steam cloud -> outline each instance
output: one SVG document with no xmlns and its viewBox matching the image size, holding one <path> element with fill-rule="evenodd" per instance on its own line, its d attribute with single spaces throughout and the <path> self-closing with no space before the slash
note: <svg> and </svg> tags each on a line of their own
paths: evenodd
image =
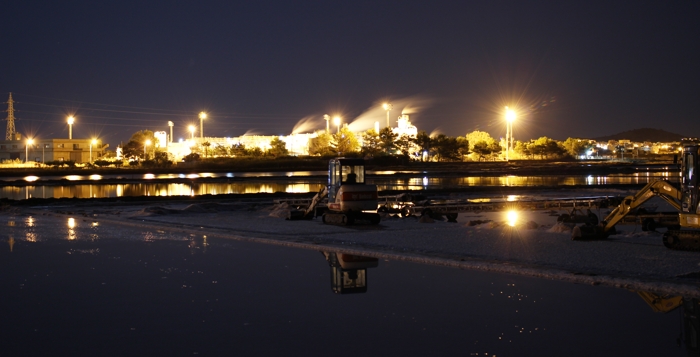
<svg viewBox="0 0 700 357">
<path fill-rule="evenodd" d="M 429 98 L 418 96 L 413 96 L 404 98 L 396 99 L 389 101 L 394 106 L 390 113 L 390 122 L 391 126 L 396 126 L 397 119 L 400 114 L 415 114 L 432 106 L 433 100 Z M 375 122 L 379 122 L 380 129 L 386 126 L 386 118 L 387 114 L 382 106 L 383 102 L 376 102 L 373 106 L 356 118 L 348 125 L 350 130 L 354 132 L 359 132 L 368 130 L 374 128 Z"/>
</svg>

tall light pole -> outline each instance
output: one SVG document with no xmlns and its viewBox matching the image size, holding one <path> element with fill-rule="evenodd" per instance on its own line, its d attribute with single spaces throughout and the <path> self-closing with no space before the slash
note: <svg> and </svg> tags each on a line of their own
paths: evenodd
<svg viewBox="0 0 700 357">
<path fill-rule="evenodd" d="M 326 122 L 326 132 L 327 134 L 330 133 L 329 127 L 330 117 L 328 114 L 325 114 L 323 117 Z"/>
<path fill-rule="evenodd" d="M 191 138 L 193 142 L 194 140 L 194 134 L 196 130 L 196 129 L 195 125 L 190 125 L 189 124 L 188 129 L 191 133 Z"/>
<path fill-rule="evenodd" d="M 93 145 L 96 145 L 97 144 L 97 140 L 96 139 L 92 139 L 91 143 L 90 144 L 90 163 L 92 163 L 93 162 L 92 157 L 92 149 Z"/>
<path fill-rule="evenodd" d="M 393 105 L 389 103 L 385 103 L 383 104 L 383 108 L 387 113 L 387 127 L 390 127 L 390 112 L 393 108 Z"/>
<path fill-rule="evenodd" d="M 29 146 L 33 144 L 34 140 L 30 138 L 31 139 L 27 139 L 25 147 L 25 163 L 28 163 L 28 150 Z"/>
<path fill-rule="evenodd" d="M 151 143 L 151 141 L 152 140 L 148 139 L 144 142 L 144 160 L 146 160 L 148 159 L 147 154 L 147 145 L 148 147 Z"/>
<path fill-rule="evenodd" d="M 334 117 L 334 123 L 337 127 L 337 131 L 339 134 L 340 130 L 341 118 L 339 116 L 335 116 L 337 117 Z"/>
<path fill-rule="evenodd" d="M 516 113 L 512 110 L 510 110 L 506 105 L 505 109 L 506 113 L 505 115 L 506 119 L 506 160 L 509 161 L 509 152 L 513 145 L 513 133 L 512 124 L 516 117 Z"/>
<path fill-rule="evenodd" d="M 169 143 L 172 143 L 173 141 L 173 129 L 174 123 L 172 121 L 168 121 L 168 125 L 170 129 L 170 138 Z"/>
<path fill-rule="evenodd" d="M 73 116 L 69 116 L 67 119 L 67 122 L 69 126 L 69 139 L 72 139 L 72 127 L 74 123 L 75 119 Z"/>
<path fill-rule="evenodd" d="M 203 142 L 203 120 L 207 118 L 207 114 L 205 112 L 201 112 L 199 113 L 200 125 L 200 138 Z"/>
</svg>

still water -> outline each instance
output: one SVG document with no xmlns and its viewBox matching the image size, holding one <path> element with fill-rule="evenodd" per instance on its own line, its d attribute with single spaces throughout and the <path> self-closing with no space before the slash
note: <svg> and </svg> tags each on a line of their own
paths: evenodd
<svg viewBox="0 0 700 357">
<path fill-rule="evenodd" d="M 83 356 L 110 355 L 193 355 L 214 356 L 229 355 L 362 356 L 366 355 L 553 356 L 696 356 L 697 350 L 688 350 L 686 344 L 699 336 L 686 334 L 684 324 L 698 317 L 680 307 L 668 313 L 656 313 L 633 291 L 530 278 L 345 255 L 331 251 L 322 252 L 158 231 L 140 231 L 125 227 L 117 232 L 114 227 L 80 219 L 47 231 L 45 217 L 5 217 L 7 222 L 0 234 L 0 288 L 3 292 L 3 317 L 0 321 L 4 355 L 60 355 Z"/>
<path fill-rule="evenodd" d="M 315 172 L 288 172 L 286 173 L 254 173 L 258 176 L 244 176 L 240 173 L 238 177 L 246 177 L 246 180 L 211 181 L 195 180 L 199 178 L 215 177 L 208 173 L 190 174 L 190 183 L 164 183 L 157 180 L 173 177 L 161 177 L 139 178 L 139 183 L 99 183 L 103 178 L 88 178 L 91 183 L 68 183 L 56 185 L 49 185 L 37 179 L 29 178 L 37 185 L 23 186 L 0 186 L 0 197 L 16 200 L 31 198 L 93 198 L 141 196 L 189 196 L 256 193 L 273 193 L 277 192 L 298 193 L 318 192 L 326 183 L 326 179 Z M 518 186 L 522 187 L 539 186 L 595 185 L 616 184 L 644 184 L 660 179 L 677 182 L 676 174 L 665 172 L 646 173 L 599 176 L 586 175 L 576 176 L 482 176 L 457 177 L 451 176 L 406 174 L 402 175 L 385 174 L 368 177 L 367 182 L 378 185 L 379 190 L 396 190 L 400 191 L 459 188 L 474 186 Z M 175 174 L 168 174 L 164 176 L 179 176 Z"/>
</svg>

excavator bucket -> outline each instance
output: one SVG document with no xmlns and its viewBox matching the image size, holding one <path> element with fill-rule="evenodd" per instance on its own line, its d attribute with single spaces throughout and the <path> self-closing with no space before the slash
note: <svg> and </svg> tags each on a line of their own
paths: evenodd
<svg viewBox="0 0 700 357">
<path fill-rule="evenodd" d="M 287 215 L 287 220 L 300 220 L 307 219 L 306 212 L 305 210 L 301 210 L 293 209 L 294 210 L 290 210 L 288 216 Z"/>
<path fill-rule="evenodd" d="M 290 210 L 286 220 L 297 220 L 312 219 L 314 214 L 314 210 L 323 199 L 327 197 L 328 193 L 327 188 L 324 186 L 312 199 L 309 205 L 306 209 L 294 209 Z"/>
<path fill-rule="evenodd" d="M 600 240 L 607 239 L 611 232 L 605 232 L 603 224 L 598 224 L 596 225 L 585 225 L 575 226 L 572 230 L 572 240 Z"/>
</svg>

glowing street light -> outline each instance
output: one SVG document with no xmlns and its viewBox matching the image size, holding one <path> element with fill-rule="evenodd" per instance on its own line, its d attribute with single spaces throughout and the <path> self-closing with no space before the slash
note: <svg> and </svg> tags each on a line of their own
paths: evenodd
<svg viewBox="0 0 700 357">
<path fill-rule="evenodd" d="M 28 150 L 29 146 L 33 144 L 34 140 L 30 138 L 31 139 L 27 139 L 25 147 L 25 163 L 28 163 Z"/>
<path fill-rule="evenodd" d="M 511 110 L 506 106 L 505 108 L 506 114 L 505 112 L 506 124 L 506 161 L 510 160 L 509 159 L 509 152 L 513 146 L 513 135 L 512 122 L 516 119 L 516 115 L 515 111 Z"/>
<path fill-rule="evenodd" d="M 341 118 L 339 116 L 335 116 L 337 117 L 334 117 L 334 123 L 337 127 L 337 131 L 339 134 L 340 130 Z"/>
<path fill-rule="evenodd" d="M 387 113 L 387 127 L 390 127 L 390 112 L 393 108 L 393 105 L 390 103 L 385 103 L 383 104 L 383 108 Z"/>
<path fill-rule="evenodd" d="M 326 122 L 326 133 L 330 133 L 329 127 L 330 117 L 328 114 L 325 114 L 323 117 Z"/>
<path fill-rule="evenodd" d="M 172 121 L 168 121 L 168 125 L 170 129 L 170 134 L 169 143 L 172 143 L 173 139 L 173 129 L 174 123 Z"/>
<path fill-rule="evenodd" d="M 200 137 L 202 140 L 203 142 L 203 120 L 207 118 L 207 114 L 205 112 L 201 112 L 199 113 L 200 125 Z"/>
<path fill-rule="evenodd" d="M 148 147 L 151 143 L 151 141 L 152 140 L 148 139 L 144 142 L 144 157 L 146 161 L 148 159 L 147 154 L 147 145 Z"/>
<path fill-rule="evenodd" d="M 97 144 L 97 140 L 96 139 L 92 139 L 91 143 L 90 144 L 90 162 L 92 163 L 93 159 L 92 161 L 92 149 L 93 145 L 96 145 Z"/>
<path fill-rule="evenodd" d="M 67 119 L 67 122 L 69 126 L 69 139 L 72 139 L 72 127 L 74 123 L 75 119 L 73 116 L 69 116 Z"/>
<path fill-rule="evenodd" d="M 191 133 L 191 139 L 194 140 L 194 134 L 196 130 L 196 129 L 195 125 L 190 125 L 189 124 L 188 129 Z"/>
</svg>

